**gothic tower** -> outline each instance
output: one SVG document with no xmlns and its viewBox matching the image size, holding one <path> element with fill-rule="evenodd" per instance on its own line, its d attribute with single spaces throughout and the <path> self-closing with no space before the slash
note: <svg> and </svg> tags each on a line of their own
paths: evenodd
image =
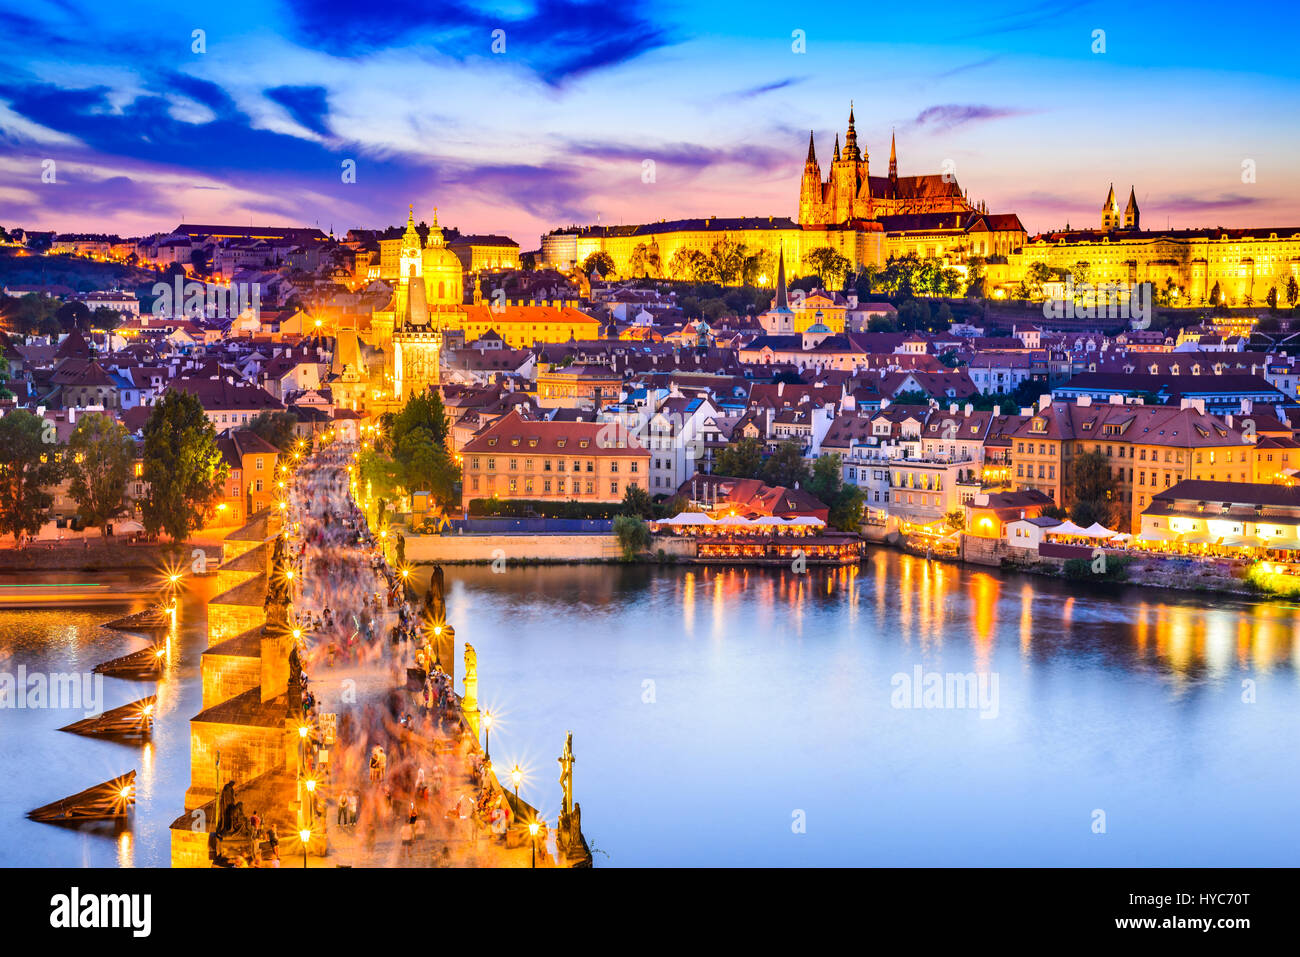
<svg viewBox="0 0 1300 957">
<path fill-rule="evenodd" d="M 1134 188 L 1131 186 L 1130 196 L 1124 214 L 1124 230 L 1140 230 L 1140 212 L 1136 200 Z"/>
<path fill-rule="evenodd" d="M 798 222 L 802 224 L 814 224 L 822 222 L 820 207 L 823 205 L 823 187 L 820 168 L 816 160 L 813 131 L 810 135 L 807 156 L 801 181 L 798 214 Z"/>
<path fill-rule="evenodd" d="M 1103 206 L 1101 226 L 1102 230 L 1109 231 L 1120 228 L 1120 213 L 1112 183 L 1106 200 Z"/>
</svg>

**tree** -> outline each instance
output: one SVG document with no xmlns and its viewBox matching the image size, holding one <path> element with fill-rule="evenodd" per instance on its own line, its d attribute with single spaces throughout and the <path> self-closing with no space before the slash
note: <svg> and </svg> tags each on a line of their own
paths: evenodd
<svg viewBox="0 0 1300 957">
<path fill-rule="evenodd" d="M 589 255 L 582 264 L 582 271 L 590 276 L 594 272 L 598 270 L 602 278 L 611 278 L 615 272 L 615 265 L 612 257 L 608 252 L 601 250 Z"/>
<path fill-rule="evenodd" d="M 763 445 L 757 438 L 747 437 L 728 445 L 719 451 L 713 470 L 715 474 L 737 478 L 756 478 L 761 474 L 763 463 Z"/>
<path fill-rule="evenodd" d="M 828 524 L 842 531 L 855 531 L 861 523 L 865 494 L 857 485 L 844 483 L 842 479 L 842 458 L 837 452 L 819 456 L 814 462 L 807 490 L 828 506 Z"/>
<path fill-rule="evenodd" d="M 295 429 L 298 423 L 297 417 L 289 410 L 273 410 L 262 412 L 248 425 L 248 429 L 283 452 L 290 452 L 297 441 Z"/>
<path fill-rule="evenodd" d="M 58 308 L 55 314 L 63 330 L 71 332 L 74 328 L 84 331 L 89 330 L 91 323 L 91 312 L 84 302 L 78 301 L 71 301 L 65 303 Z"/>
<path fill-rule="evenodd" d="M 804 457 L 802 446 L 792 439 L 781 443 L 763 464 L 762 477 L 767 484 L 774 486 L 794 487 L 806 485 L 810 479 L 811 475 L 807 462 Z"/>
<path fill-rule="evenodd" d="M 964 531 L 966 524 L 965 511 L 961 508 L 955 508 L 945 514 L 944 519 L 946 527 L 953 531 Z"/>
<path fill-rule="evenodd" d="M 680 246 L 669 259 L 668 270 L 673 278 L 682 281 L 700 282 L 706 280 L 709 270 L 707 259 L 701 251 Z"/>
<path fill-rule="evenodd" d="M 1295 276 L 1289 276 L 1286 287 L 1285 297 L 1290 307 L 1294 308 L 1300 296 L 1300 287 Z"/>
<path fill-rule="evenodd" d="M 708 258 L 712 274 L 720 282 L 728 285 L 742 280 L 747 256 L 745 246 L 723 235 L 713 244 Z"/>
<path fill-rule="evenodd" d="M 846 276 L 850 268 L 849 260 L 829 246 L 822 246 L 812 250 L 803 257 L 803 264 L 806 269 L 817 275 L 822 286 L 826 288 L 841 288 L 844 284 Z"/>
<path fill-rule="evenodd" d="M 1042 262 L 1034 262 L 1027 268 L 1025 281 L 1028 288 L 1029 297 L 1036 299 L 1043 295 L 1043 285 L 1053 278 L 1052 269 Z"/>
<path fill-rule="evenodd" d="M 634 515 L 647 519 L 655 517 L 655 508 L 648 491 L 634 484 L 627 487 L 622 503 L 622 514 Z"/>
<path fill-rule="evenodd" d="M 102 538 L 107 539 L 109 521 L 126 511 L 126 489 L 135 455 L 135 444 L 125 427 L 105 414 L 91 413 L 81 417 L 68 442 L 68 468 L 71 478 L 69 493 L 77 504 L 80 518 L 87 525 L 99 527 Z"/>
<path fill-rule="evenodd" d="M 639 516 L 619 514 L 613 519 L 613 530 L 622 551 L 624 561 L 632 561 L 637 554 L 649 546 L 651 538 L 648 526 Z"/>
<path fill-rule="evenodd" d="M 229 471 L 217 446 L 216 433 L 197 398 L 185 392 L 168 391 L 155 406 L 145 426 L 142 479 L 150 487 L 141 509 L 146 530 L 151 535 L 163 531 L 179 544 L 201 525 L 204 516 L 220 497 Z"/>
<path fill-rule="evenodd" d="M 26 410 L 15 410 L 0 418 L 0 533 L 13 535 L 18 546 L 22 547 L 28 537 L 37 533 L 48 519 L 54 496 L 44 490 L 60 481 L 64 472 L 53 424 Z"/>
<path fill-rule="evenodd" d="M 1076 456 L 1072 464 L 1071 479 L 1072 501 L 1070 516 L 1074 523 L 1085 528 L 1097 521 L 1108 527 L 1114 518 L 1116 494 L 1116 483 L 1108 458 L 1099 451 L 1090 451 Z"/>
<path fill-rule="evenodd" d="M 426 428 L 421 427 L 403 433 L 395 445 L 394 458 L 400 467 L 401 483 L 408 491 L 427 490 L 444 509 L 450 506 L 456 501 L 456 486 L 460 477 L 459 470 L 442 445 L 435 440 L 433 434 Z"/>
</svg>

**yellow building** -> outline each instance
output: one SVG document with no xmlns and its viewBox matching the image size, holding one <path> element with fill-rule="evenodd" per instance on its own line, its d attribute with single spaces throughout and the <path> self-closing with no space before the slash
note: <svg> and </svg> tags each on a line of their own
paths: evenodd
<svg viewBox="0 0 1300 957">
<path fill-rule="evenodd" d="M 1210 303 L 1216 285 L 1223 305 L 1263 304 L 1273 288 L 1284 302 L 1289 282 L 1300 279 L 1300 227 L 1223 228 L 1153 231 L 1140 229 L 1140 216 L 1133 191 L 1122 219 L 1112 189 L 1102 208 L 1102 228 L 1048 232 L 1034 237 L 1008 256 L 1005 267 L 990 267 L 989 280 L 1006 291 L 1024 281 L 1034 263 L 1075 274 L 1075 281 L 1098 285 L 1151 283 L 1157 292 L 1168 293 L 1171 305 L 1195 306 Z"/>
</svg>

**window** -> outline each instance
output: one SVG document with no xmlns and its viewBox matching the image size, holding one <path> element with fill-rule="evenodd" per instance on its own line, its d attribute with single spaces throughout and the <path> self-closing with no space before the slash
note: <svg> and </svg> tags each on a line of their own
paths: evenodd
<svg viewBox="0 0 1300 957">
<path fill-rule="evenodd" d="M 261 457 L 257 457 L 255 460 L 255 471 L 262 471 L 264 468 L 264 459 Z"/>
<path fill-rule="evenodd" d="M 632 474 L 637 474 L 639 469 L 639 463 L 635 460 L 630 463 L 630 470 Z"/>
<path fill-rule="evenodd" d="M 618 480 L 614 480 L 610 482 L 610 494 L 614 496 L 618 494 Z"/>
<path fill-rule="evenodd" d="M 479 465 L 479 458 L 476 456 L 471 458 L 471 468 L 474 470 L 478 470 L 480 466 Z"/>
<path fill-rule="evenodd" d="M 487 470 L 495 470 L 495 462 L 494 458 L 490 457 L 487 460 Z"/>
<path fill-rule="evenodd" d="M 610 464 L 610 473 L 617 473 L 619 470 L 617 461 L 612 461 Z"/>
</svg>

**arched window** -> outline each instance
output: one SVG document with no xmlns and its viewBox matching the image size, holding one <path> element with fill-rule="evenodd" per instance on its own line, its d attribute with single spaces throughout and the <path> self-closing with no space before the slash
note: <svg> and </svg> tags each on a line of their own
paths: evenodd
<svg viewBox="0 0 1300 957">
<path fill-rule="evenodd" d="M 440 301 L 445 298 L 445 281 L 439 281 L 438 286 L 437 296 Z"/>
</svg>

